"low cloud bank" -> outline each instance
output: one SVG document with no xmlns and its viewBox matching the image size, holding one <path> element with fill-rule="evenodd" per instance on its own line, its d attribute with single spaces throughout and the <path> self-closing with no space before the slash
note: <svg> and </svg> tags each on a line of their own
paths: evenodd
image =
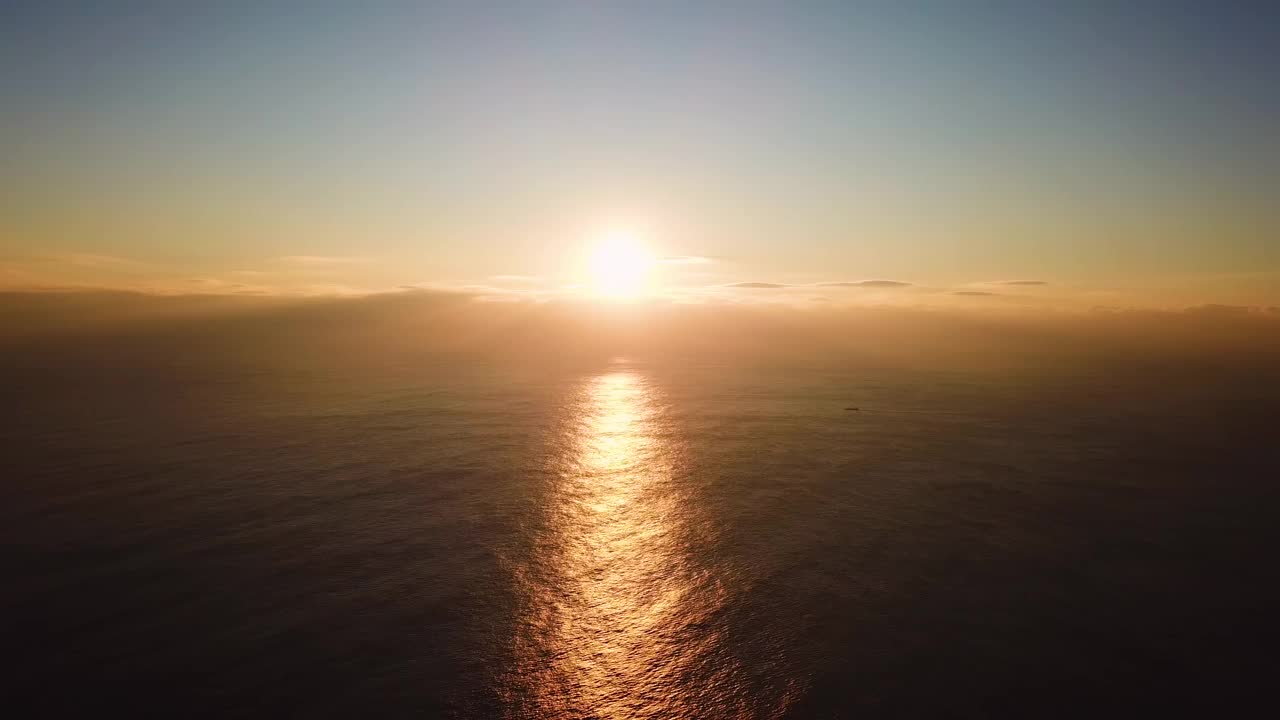
<svg viewBox="0 0 1280 720">
<path fill-rule="evenodd" d="M 0 293 L 0 354 L 11 362 L 33 364 L 75 357 L 77 362 L 120 365 L 270 363 L 301 367 L 344 363 L 363 364 L 443 357 L 514 361 L 522 364 L 595 362 L 620 355 L 660 362 L 712 361 L 820 365 L 858 364 L 953 367 L 1076 363 L 1103 357 L 1124 357 L 1140 363 L 1247 361 L 1280 364 L 1280 309 L 1206 305 L 1175 312 L 1100 310 L 1086 313 L 1002 312 L 987 310 L 843 307 L 815 304 L 807 308 L 756 305 L 655 303 L 626 305 L 562 301 L 492 302 L 468 293 L 418 290 L 353 298 L 289 298 L 213 295 L 162 296 L 119 292 Z"/>
<path fill-rule="evenodd" d="M 900 281 L 878 279 L 873 280 L 829 282 L 818 283 L 817 286 L 822 287 L 850 287 L 873 288 L 892 288 L 907 287 L 912 285 L 912 283 Z"/>
</svg>

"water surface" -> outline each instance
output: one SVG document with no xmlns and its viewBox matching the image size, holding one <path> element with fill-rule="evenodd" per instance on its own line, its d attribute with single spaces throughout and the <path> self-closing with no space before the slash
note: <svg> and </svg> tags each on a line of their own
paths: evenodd
<svg viewBox="0 0 1280 720">
<path fill-rule="evenodd" d="M 1266 638 L 1275 633 L 1277 510 L 1277 385 L 1196 368 L 958 372 L 670 364 L 620 359 L 585 367 L 549 370 L 441 362 L 368 371 L 34 363 L 10 369 L 2 393 L 14 419 L 1 431 L 9 468 L 3 512 L 10 655 L 21 660 L 6 684 L 48 709 L 86 712 L 111 705 L 192 714 L 414 715 L 431 717 L 606 718 L 1068 715 L 1092 707 L 1209 711 L 1248 698 L 1275 667 Z"/>
</svg>

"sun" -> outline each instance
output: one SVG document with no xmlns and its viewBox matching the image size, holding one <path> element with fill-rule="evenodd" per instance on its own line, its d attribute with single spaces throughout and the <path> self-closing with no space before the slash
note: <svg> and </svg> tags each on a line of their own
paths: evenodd
<svg viewBox="0 0 1280 720">
<path fill-rule="evenodd" d="M 655 259 L 653 255 L 633 232 L 614 231 L 603 235 L 598 241 L 589 260 L 592 285 L 596 293 L 602 296 L 623 299 L 633 299 L 644 293 L 648 286 Z"/>
</svg>

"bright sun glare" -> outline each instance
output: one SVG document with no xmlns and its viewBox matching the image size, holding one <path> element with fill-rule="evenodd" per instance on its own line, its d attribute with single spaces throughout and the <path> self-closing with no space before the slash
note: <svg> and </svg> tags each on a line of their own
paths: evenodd
<svg viewBox="0 0 1280 720">
<path fill-rule="evenodd" d="M 652 254 L 632 232 L 615 231 L 602 236 L 594 249 L 590 262 L 591 279 L 595 291 L 602 296 L 627 299 L 641 295 L 647 287 L 655 260 Z"/>
</svg>

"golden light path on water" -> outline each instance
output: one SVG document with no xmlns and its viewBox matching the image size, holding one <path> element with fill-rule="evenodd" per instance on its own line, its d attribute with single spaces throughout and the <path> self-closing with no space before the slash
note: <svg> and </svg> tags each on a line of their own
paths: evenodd
<svg viewBox="0 0 1280 720">
<path fill-rule="evenodd" d="M 683 447 L 658 391 L 639 371 L 624 368 L 587 379 L 567 409 L 559 443 L 560 459 L 546 504 L 546 526 L 521 585 L 526 601 L 516 646 L 517 695 L 515 716 L 545 718 L 759 717 L 740 687 L 736 660 L 724 650 L 714 616 L 724 603 L 724 591 L 717 576 L 698 561 L 691 545 L 698 537 L 698 512 L 674 478 Z"/>
</svg>

